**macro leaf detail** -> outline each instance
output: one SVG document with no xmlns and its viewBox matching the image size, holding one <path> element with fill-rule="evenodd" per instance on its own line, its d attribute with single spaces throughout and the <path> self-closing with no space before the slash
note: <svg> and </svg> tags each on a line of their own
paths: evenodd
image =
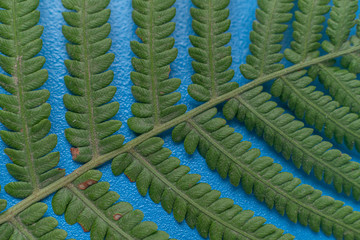
<svg viewBox="0 0 360 240">
<path fill-rule="evenodd" d="M 74 146 L 72 150 L 73 160 L 80 162 L 88 162 L 93 158 L 110 152 L 120 147 L 125 138 L 121 135 L 112 135 L 120 129 L 121 125 L 119 120 L 109 120 L 116 115 L 119 109 L 119 102 L 110 102 L 116 93 L 116 87 L 110 85 L 113 79 L 114 75 L 113 71 L 107 70 L 111 65 L 115 56 L 111 53 L 107 53 L 111 46 L 112 41 L 107 37 L 110 32 L 110 24 L 107 22 L 110 16 L 110 10 L 106 8 L 109 3 L 109 0 L 95 2 L 84 0 L 63 0 L 63 4 L 67 9 L 76 11 L 63 13 L 64 19 L 71 26 L 63 26 L 63 35 L 71 42 L 67 44 L 67 50 L 72 60 L 66 60 L 65 64 L 71 76 L 65 76 L 65 83 L 67 87 L 73 95 L 67 94 L 64 95 L 64 104 L 69 111 L 66 114 L 66 119 L 71 128 L 66 129 L 65 135 L 70 144 Z"/>
<path fill-rule="evenodd" d="M 1 184 L 5 189 L 0 196 L 0 240 L 66 239 L 67 232 L 57 228 L 58 224 L 65 230 L 82 229 L 73 236 L 92 240 L 115 239 L 154 240 L 202 238 L 213 240 L 254 239 L 324 239 L 330 236 L 336 239 L 360 240 L 360 214 L 356 201 L 360 201 L 360 166 L 355 148 L 360 152 L 360 85 L 357 75 L 360 71 L 360 20 L 356 18 L 359 8 L 359 0 L 258 0 L 254 18 L 248 14 L 256 2 L 235 0 L 133 0 L 129 1 L 85 0 L 42 1 L 36 0 L 0 0 L 0 87 L 0 121 L 3 125 L 0 134 L 6 153 L 12 162 L 0 164 L 5 170 L 0 177 Z M 250 33 L 248 51 L 244 50 L 244 33 Z M 72 172 L 66 175 L 63 165 Z M 240 64 L 240 72 L 233 67 Z M 53 211 L 47 211 L 50 202 Z M 292 223 L 300 223 L 305 229 Z"/>
<path fill-rule="evenodd" d="M 57 144 L 57 136 L 53 134 L 48 135 L 52 124 L 48 119 L 51 109 L 50 105 L 46 102 L 50 94 L 48 90 L 44 89 L 38 90 L 47 80 L 48 74 L 45 69 L 41 69 L 45 62 L 45 58 L 41 56 L 36 56 L 42 48 L 42 42 L 40 38 L 44 27 L 37 25 L 41 14 L 36 9 L 40 0 L 27 0 L 22 2 L 6 0 L 0 4 L 4 8 L 0 17 L 1 26 L 8 26 L 0 29 L 0 50 L 4 55 L 0 55 L 0 65 L 8 75 L 0 75 L 0 84 L 9 94 L 0 94 L 0 121 L 10 131 L 0 131 L 1 139 L 10 147 L 3 150 L 13 162 L 6 165 L 9 172 L 18 182 L 9 183 L 5 187 L 6 192 L 17 198 L 24 198 L 64 176 L 65 171 L 56 167 L 59 161 L 59 152 L 51 152 Z"/>
<path fill-rule="evenodd" d="M 180 93 L 174 91 L 180 87 L 181 80 L 177 78 L 170 78 L 170 64 L 176 59 L 178 52 L 174 47 L 175 41 L 174 37 L 169 37 L 173 32 L 175 28 L 175 23 L 170 21 L 175 17 L 176 9 L 172 6 L 176 0 L 152 1 L 154 0 L 133 0 L 133 20 L 138 27 L 136 33 L 142 42 L 134 41 L 131 42 L 131 48 L 137 57 L 132 58 L 132 64 L 135 70 L 131 75 L 131 79 L 134 84 L 132 91 L 134 97 L 138 102 L 133 104 L 131 109 L 134 116 L 128 120 L 128 124 L 131 129 L 137 133 L 143 133 L 147 132 L 161 124 L 171 120 L 183 114 L 186 110 L 186 106 L 182 104 L 173 106 L 181 99 Z"/>
<path fill-rule="evenodd" d="M 173 212 L 175 219 L 179 222 L 185 221 L 192 228 L 196 227 L 201 236 L 213 239 L 264 239 L 268 238 L 275 239 L 294 239 L 290 234 L 283 235 L 283 231 L 271 225 L 264 225 L 265 219 L 260 217 L 253 217 L 253 212 L 247 210 L 243 211 L 241 207 L 233 204 L 233 200 L 226 198 L 219 198 L 221 193 L 212 189 L 207 183 L 199 183 L 200 175 L 196 174 L 187 174 L 190 170 L 187 166 L 181 165 L 179 159 L 170 156 L 172 152 L 168 149 L 162 147 L 164 142 L 161 138 L 150 138 L 128 153 L 123 154 L 114 159 L 112 165 L 112 170 L 116 176 L 124 172 L 132 181 L 136 181 L 138 189 L 141 195 L 145 196 L 149 190 L 150 198 L 156 203 L 161 203 L 166 212 L 170 213 Z M 252 223 L 253 227 L 247 231 L 247 227 Z"/>
<path fill-rule="evenodd" d="M 199 1 L 193 0 L 193 3 L 199 8 L 192 8 L 191 13 L 193 20 L 192 26 L 195 32 L 198 36 L 190 36 L 190 41 L 194 47 L 189 49 L 189 54 L 195 61 L 191 62 L 196 73 L 192 77 L 193 84 L 189 85 L 188 90 L 191 97 L 198 101 L 206 101 L 229 92 L 237 88 L 238 84 L 234 82 L 230 82 L 235 74 L 234 70 L 228 70 L 232 63 L 231 50 L 231 46 L 224 46 L 229 43 L 232 35 L 226 31 L 230 28 L 230 20 L 228 19 L 229 9 L 226 8 L 230 2 L 229 0 L 214 1 L 210 0 L 204 1 Z"/>
</svg>

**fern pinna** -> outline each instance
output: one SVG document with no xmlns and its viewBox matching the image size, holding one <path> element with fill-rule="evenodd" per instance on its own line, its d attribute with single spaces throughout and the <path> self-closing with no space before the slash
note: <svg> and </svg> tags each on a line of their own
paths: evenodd
<svg viewBox="0 0 360 240">
<path fill-rule="evenodd" d="M 237 195 L 232 201 L 210 186 L 197 172 L 205 173 L 195 167 L 193 171 L 178 158 L 179 151 L 170 149 L 166 130 L 171 130 L 173 142 L 184 142 L 185 153 L 195 156 L 193 166 L 201 161 L 195 157 L 202 156 L 208 167 L 239 190 L 254 196 L 257 200 L 290 220 L 339 239 L 360 240 L 360 213 L 348 205 L 327 195 L 333 189 L 348 196 L 331 194 L 342 199 L 360 200 L 360 164 L 351 158 L 349 149 L 360 150 L 359 88 L 360 36 L 356 18 L 359 2 L 355 0 L 259 0 L 250 36 L 249 54 L 240 66 L 241 74 L 249 81 L 239 85 L 237 72 L 233 69 L 234 36 L 239 33 L 231 31 L 232 20 L 239 16 L 232 12 L 234 6 L 242 6 L 242 2 L 226 0 L 193 0 L 186 14 L 192 22 L 187 41 L 191 44 L 186 53 L 182 52 L 184 40 L 176 35 L 182 30 L 184 20 L 176 17 L 180 0 L 132 0 L 132 29 L 138 38 L 128 44 L 133 54 L 128 62 L 132 87 L 116 90 L 119 64 L 112 65 L 116 57 L 112 52 L 121 52 L 109 37 L 111 12 L 119 3 L 110 4 L 110 0 L 62 0 L 64 25 L 61 31 L 67 43 L 62 46 L 69 56 L 62 65 L 69 71 L 63 81 L 69 92 L 62 97 L 67 111 L 64 117 L 70 127 L 64 131 L 73 160 L 82 164 L 76 170 L 65 176 L 65 170 L 58 168 L 60 154 L 53 151 L 57 143 L 57 136 L 51 132 L 49 98 L 50 92 L 43 87 L 49 75 L 43 67 L 45 60 L 41 55 L 43 27 L 39 26 L 39 0 L 1 0 L 0 5 L 0 65 L 5 73 L 0 76 L 0 84 L 6 93 L 0 95 L 0 120 L 7 129 L 0 132 L 1 138 L 8 147 L 4 150 L 12 162 L 5 167 L 17 181 L 4 185 L 5 192 L 23 200 L 16 205 L 0 198 L 0 239 L 65 239 L 73 233 L 57 228 L 59 218 L 71 225 L 78 223 L 84 232 L 84 239 L 170 239 L 172 235 L 158 229 L 159 217 L 147 221 L 152 215 L 145 215 L 120 198 L 107 176 L 102 177 L 102 164 L 111 161 L 111 171 L 116 177 L 124 173 L 131 182 L 135 182 L 138 192 L 163 208 L 163 214 L 172 214 L 176 222 L 185 222 L 189 228 L 196 228 L 200 237 L 212 239 L 294 239 L 289 227 L 272 221 L 273 225 L 252 211 L 241 209 Z M 127 125 L 137 136 L 125 141 L 118 116 L 120 104 L 116 101 L 127 90 L 133 94 L 132 115 L 127 121 Z M 263 154 L 247 140 L 249 132 L 239 133 L 235 118 L 260 137 L 280 155 L 276 160 Z M 191 83 L 186 87 L 186 77 L 171 69 L 179 62 L 178 53 L 191 57 L 193 61 L 185 61 L 192 69 Z M 307 184 L 301 184 L 307 174 L 332 186 L 325 186 L 326 194 Z M 180 93 L 185 85 L 189 96 L 202 104 L 187 111 Z M 288 162 L 282 162 L 282 158 L 291 159 L 296 168 L 301 168 L 306 173 L 289 172 Z M 46 197 L 52 194 L 51 205 L 56 216 L 48 216 Z M 287 48 L 284 34 L 292 35 L 292 40 Z M 183 239 L 194 238 L 178 235 Z"/>
</svg>

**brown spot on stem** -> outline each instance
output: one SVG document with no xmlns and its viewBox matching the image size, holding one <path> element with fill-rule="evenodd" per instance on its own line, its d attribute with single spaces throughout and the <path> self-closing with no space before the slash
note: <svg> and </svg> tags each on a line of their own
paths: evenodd
<svg viewBox="0 0 360 240">
<path fill-rule="evenodd" d="M 75 160 L 78 156 L 80 153 L 79 148 L 70 148 L 71 156 L 72 154 L 72 159 Z"/>
<path fill-rule="evenodd" d="M 115 214 L 114 216 L 113 214 L 113 218 L 116 222 L 117 221 L 123 216 L 120 214 Z"/>
<path fill-rule="evenodd" d="M 96 183 L 97 183 L 97 181 L 90 179 L 86 181 L 79 184 L 78 183 L 78 187 L 80 190 L 84 190 L 86 189 L 90 186 Z"/>
</svg>

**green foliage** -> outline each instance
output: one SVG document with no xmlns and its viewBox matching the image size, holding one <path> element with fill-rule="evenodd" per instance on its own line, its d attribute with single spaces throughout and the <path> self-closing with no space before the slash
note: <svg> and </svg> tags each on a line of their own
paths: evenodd
<svg viewBox="0 0 360 240">
<path fill-rule="evenodd" d="M 229 9 L 226 8 L 231 0 L 193 0 L 193 3 L 199 8 L 191 8 L 191 15 L 193 19 L 192 25 L 195 32 L 198 36 L 190 36 L 190 41 L 194 47 L 189 49 L 189 54 L 195 61 L 191 62 L 196 73 L 192 77 L 192 83 L 188 88 L 189 95 L 198 101 L 208 101 L 231 91 L 237 88 L 238 84 L 234 82 L 230 82 L 234 75 L 234 70 L 227 70 L 231 65 L 232 61 L 231 52 L 231 47 L 226 45 L 230 42 L 231 34 L 225 32 L 230 28 Z"/>
<path fill-rule="evenodd" d="M 342 57 L 341 61 L 341 65 L 346 68 L 352 73 L 358 74 L 359 72 L 360 74 L 360 56 L 359 52 L 353 52 L 355 53 L 348 54 Z M 349 41 L 345 43 L 346 45 L 347 43 L 348 47 L 360 45 L 360 27 L 359 23 L 356 27 L 356 35 L 351 36 L 350 40 Z"/>
<path fill-rule="evenodd" d="M 131 49 L 138 58 L 134 57 L 131 62 L 136 72 L 131 72 L 131 79 L 134 84 L 132 91 L 134 97 L 138 102 L 133 104 L 131 110 L 135 117 L 130 118 L 127 123 L 131 129 L 137 133 L 144 133 L 183 114 L 186 110 L 186 106 L 182 104 L 174 106 L 181 98 L 180 93 L 174 91 L 178 89 L 182 80 L 175 78 L 169 79 L 171 69 L 169 64 L 175 60 L 178 52 L 176 48 L 173 48 L 175 42 L 174 38 L 169 37 L 173 32 L 175 28 L 175 23 L 171 21 L 176 13 L 176 9 L 172 7 L 176 0 L 159 0 L 155 1 L 139 0 L 133 0 L 132 5 L 134 9 L 133 14 L 133 19 L 138 28 L 136 33 L 142 42 L 134 41 L 131 42 Z"/>
<path fill-rule="evenodd" d="M 334 5 L 331 10 L 330 17 L 328 21 L 328 26 L 326 30 L 327 35 L 329 36 L 330 42 L 326 41 L 322 44 L 325 50 L 330 52 L 337 51 L 344 46 L 343 45 L 348 39 L 351 29 L 355 24 L 356 13 L 358 9 L 358 0 L 333 0 Z"/>
<path fill-rule="evenodd" d="M 66 222 L 72 225 L 78 222 L 82 227 L 85 232 L 91 231 L 90 238 L 93 239 L 154 239 L 158 240 L 169 239 L 169 234 L 157 230 L 156 224 L 152 222 L 141 222 L 144 216 L 142 212 L 138 210 L 133 210 L 132 206 L 126 202 L 116 202 L 121 197 L 117 193 L 109 190 L 110 184 L 107 182 L 98 182 L 101 178 L 102 174 L 100 171 L 90 170 L 78 178 L 71 184 L 57 192 L 54 196 L 52 200 L 53 209 L 56 214 L 61 215 L 65 213 L 65 218 Z"/>
<path fill-rule="evenodd" d="M 356 61 L 356 57 L 352 60 L 354 54 L 342 57 L 341 63 L 348 69 L 340 69 L 336 67 L 328 67 L 323 65 L 319 65 L 319 79 L 322 84 L 324 84 L 325 88 L 329 90 L 331 96 L 342 105 L 349 107 L 352 112 L 356 113 L 360 113 L 360 97 L 359 93 L 360 81 L 356 80 L 356 75 L 349 73 L 352 72 L 357 72 L 353 66 Z M 335 52 L 341 49 L 345 49 L 351 46 L 350 42 L 347 42 L 351 28 L 355 25 L 356 12 L 358 8 L 358 1 L 354 0 L 347 1 L 335 1 L 330 15 L 331 17 L 328 22 L 328 27 L 326 31 L 330 41 L 324 41 L 322 45 L 326 52 Z M 352 40 L 352 44 L 360 45 Z"/>
<path fill-rule="evenodd" d="M 43 217 L 46 212 L 48 207 L 45 203 L 35 203 L 22 212 L 17 216 L 11 219 L 10 221 L 0 225 L 0 240 L 26 240 L 30 239 L 49 240 L 49 239 L 56 240 L 64 240 L 68 234 L 64 230 L 56 229 L 58 223 L 56 219 L 52 217 Z"/>
<path fill-rule="evenodd" d="M 355 113 L 360 113 L 360 81 L 356 79 L 356 75 L 350 72 L 346 69 L 342 69 L 337 67 L 321 67 L 319 71 L 319 79 L 322 84 L 324 84 L 325 88 L 329 90 L 331 96 L 342 105 L 349 107 L 350 110 Z"/>
<path fill-rule="evenodd" d="M 317 1 L 309 0 L 298 0 L 298 6 L 300 11 L 295 12 L 295 20 L 292 25 L 294 29 L 293 36 L 294 40 L 291 44 L 291 49 L 286 49 L 285 54 L 286 58 L 290 61 L 294 63 L 304 62 L 305 61 L 319 56 L 319 52 L 320 44 L 318 41 L 322 38 L 322 34 L 320 34 L 323 28 L 322 24 L 325 20 L 324 15 L 330 10 L 330 6 L 328 4 L 331 0 L 321 0 Z"/>
<path fill-rule="evenodd" d="M 128 176 L 131 181 L 136 181 L 137 187 L 141 195 L 145 196 L 149 192 L 150 198 L 156 203 L 160 202 L 165 210 L 169 213 L 173 212 L 175 219 L 179 222 L 186 220 L 187 224 L 192 228 L 196 227 L 199 233 L 205 238 L 209 236 L 212 239 L 294 239 L 290 234 L 283 235 L 283 230 L 278 229 L 272 225 L 264 225 L 265 219 L 261 217 L 253 217 L 254 212 L 247 210 L 243 211 L 238 205 L 234 205 L 233 200 L 226 198 L 219 198 L 221 193 L 215 190 L 211 190 L 210 184 L 200 183 L 200 175 L 196 174 L 187 174 L 190 170 L 188 166 L 180 165 L 180 160 L 174 157 L 170 157 L 171 153 L 169 149 L 163 147 L 164 141 L 160 138 L 151 138 L 130 151 L 120 155 L 113 160 L 112 169 L 116 176 L 124 172 Z"/>
<path fill-rule="evenodd" d="M 275 102 L 269 101 L 271 97 L 268 93 L 262 92 L 262 87 L 258 87 L 241 95 L 225 104 L 223 112 L 227 119 L 231 119 L 235 117 L 242 122 L 244 122 L 247 129 L 254 130 L 259 136 L 263 136 L 264 140 L 278 152 L 281 152 L 285 159 L 291 158 L 296 167 L 300 168 L 302 166 L 303 170 L 308 174 L 313 170 L 315 175 L 319 180 L 323 179 L 328 184 L 332 183 L 338 192 L 344 191 L 348 196 L 351 193 L 356 200 L 360 200 L 360 165 L 356 162 L 350 161 L 351 157 L 335 149 L 331 149 L 333 145 L 329 142 L 325 141 L 318 135 L 312 135 L 314 129 L 305 128 L 303 123 L 294 119 L 294 115 L 284 114 L 284 109 L 278 107 Z"/>
<path fill-rule="evenodd" d="M 274 163 L 272 159 L 267 157 L 259 157 L 261 152 L 257 149 L 250 149 L 252 143 L 245 141 L 241 141 L 242 135 L 238 133 L 234 133 L 235 130 L 226 125 L 226 121 L 221 118 L 213 118 L 217 112 L 216 107 L 197 116 L 186 123 L 182 123 L 175 128 L 173 132 L 173 139 L 176 141 L 181 141 L 185 139 L 184 146 L 188 153 L 192 153 L 194 148 L 198 147 L 200 154 L 204 156 L 210 168 L 218 171 L 222 178 L 228 177 L 233 185 L 237 186 L 241 182 L 244 189 L 248 194 L 253 193 L 260 201 L 264 201 L 270 209 L 275 207 L 279 213 L 283 215 L 286 213 L 290 220 L 294 222 L 298 221 L 303 225 L 309 225 L 312 230 L 317 231 L 321 228 L 327 235 L 334 234 L 335 237 L 341 239 L 345 237 L 351 239 L 359 239 L 360 228 L 360 222 L 354 222 L 349 224 L 348 218 L 356 219 L 360 218 L 360 212 L 353 212 L 351 207 L 347 206 L 343 206 L 344 203 L 327 196 L 321 196 L 321 191 L 315 189 L 308 185 L 304 184 L 300 185 L 301 180 L 293 177 L 291 173 L 285 172 L 280 172 L 282 168 L 281 165 Z M 271 138 L 271 133 L 267 132 L 267 136 Z M 256 96 L 254 93 L 252 97 Z"/>
<path fill-rule="evenodd" d="M 351 149 L 355 146 L 358 151 L 360 151 L 360 120 L 358 114 L 350 113 L 349 107 L 343 107 L 329 96 L 320 91 L 316 91 L 316 87 L 312 85 L 308 85 L 313 81 L 310 77 L 304 76 L 305 71 L 300 71 L 294 74 L 277 79 L 272 86 L 272 90 L 271 93 L 275 96 L 279 96 L 282 101 L 286 101 L 290 109 L 294 111 L 295 115 L 300 119 L 304 119 L 308 124 L 313 125 L 320 131 L 324 128 L 325 135 L 329 138 L 334 138 L 339 143 L 345 142 L 346 146 Z"/>
<path fill-rule="evenodd" d="M 269 224 L 249 210 L 243 210 L 230 199 L 220 197 L 220 191 L 212 190 L 209 184 L 201 182 L 199 174 L 189 174 L 190 169 L 180 163 L 164 145 L 164 141 L 156 136 L 173 127 L 173 141 L 184 141 L 186 153 L 193 154 L 197 149 L 212 170 L 217 170 L 222 178 L 228 178 L 234 186 L 242 185 L 244 190 L 291 220 L 340 239 L 360 240 L 360 213 L 308 185 L 303 184 L 270 158 L 260 156 L 260 150 L 251 148 L 251 143 L 242 140 L 242 135 L 227 125 L 225 118 L 215 118 L 217 105 L 225 102 L 223 113 L 227 119 L 238 118 L 249 130 L 253 130 L 286 159 L 290 159 L 308 174 L 313 171 L 318 179 L 334 185 L 335 189 L 360 200 L 360 165 L 325 141 L 293 116 L 277 105 L 260 85 L 275 78 L 270 94 L 286 102 L 295 115 L 337 141 L 360 150 L 360 110 L 359 83 L 354 73 L 360 73 L 360 27 L 357 25 L 357 34 L 348 39 L 355 22 L 358 0 L 333 0 L 326 33 L 330 40 L 321 42 L 325 16 L 330 10 L 329 0 L 259 0 L 253 30 L 250 35 L 250 55 L 240 69 L 244 77 L 254 81 L 239 87 L 232 79 L 235 72 L 229 68 L 232 62 L 230 40 L 229 0 L 191 0 L 196 8 L 191 8 L 192 26 L 196 36 L 189 36 L 193 47 L 189 49 L 195 73 L 188 91 L 190 96 L 204 104 L 186 113 L 186 105 L 176 105 L 181 97 L 177 90 L 181 83 L 180 79 L 170 78 L 170 65 L 176 58 L 175 40 L 171 36 L 175 29 L 175 23 L 171 22 L 175 15 L 174 0 L 133 0 L 133 19 L 138 28 L 136 32 L 141 41 L 131 41 L 131 48 L 136 56 L 131 60 L 135 71 L 131 73 L 132 92 L 137 102 L 132 105 L 133 118 L 128 119 L 128 126 L 136 133 L 145 133 L 123 145 L 124 136 L 114 135 L 121 127 L 121 121 L 111 120 L 119 111 L 119 104 L 112 101 L 117 89 L 110 85 L 115 75 L 109 70 L 115 55 L 108 52 L 111 46 L 108 4 L 111 0 L 61 0 L 69 11 L 62 13 L 67 24 L 63 29 L 63 34 L 69 42 L 66 46 L 70 59 L 64 62 L 70 75 L 65 77 L 65 83 L 71 94 L 64 95 L 64 103 L 67 109 L 66 118 L 71 127 L 64 132 L 72 146 L 71 152 L 75 161 L 86 163 L 64 178 L 64 170 L 55 168 L 59 160 L 59 153 L 50 153 L 56 144 L 56 136 L 48 134 L 51 126 L 49 120 L 50 106 L 45 103 L 49 96 L 48 90 L 38 90 L 47 79 L 47 71 L 41 69 L 45 61 L 43 57 L 35 57 L 42 47 L 41 36 L 43 29 L 36 25 L 39 19 L 38 0 L 2 0 L 0 16 L 0 65 L 8 75 L 0 75 L 0 84 L 9 94 L 0 95 L 0 121 L 10 130 L 0 132 L 2 139 L 9 147 L 5 151 L 14 162 L 6 167 L 19 182 L 11 183 L 4 188 L 15 197 L 30 197 L 0 214 L 0 239 L 65 239 L 67 232 L 54 228 L 58 225 L 54 218 L 43 218 L 48 206 L 38 201 L 58 190 L 53 199 L 54 213 L 64 215 L 68 224 L 79 223 L 92 239 L 170 239 L 168 234 L 158 230 L 154 222 L 142 222 L 144 213 L 133 209 L 129 203 L 119 202 L 119 194 L 110 190 L 109 182 L 99 182 L 102 173 L 93 169 L 112 159 L 112 170 L 115 175 L 125 173 L 131 181 L 135 181 L 139 192 L 143 196 L 148 194 L 155 203 L 161 203 L 167 213 L 172 213 L 178 222 L 185 221 L 192 228 L 196 227 L 201 236 L 212 240 L 229 239 L 293 239 L 293 236 Z M 282 41 L 292 14 L 293 1 L 298 5 L 294 20 L 291 47 L 282 53 Z M 318 90 L 310 83 L 317 77 L 329 92 L 329 96 Z M 281 63 L 284 56 L 295 65 L 287 68 Z M 0 212 L 6 208 L 6 201 L 0 199 Z M 344 68 L 334 67 L 337 56 Z M 320 57 L 320 45 L 328 54 Z"/>
<path fill-rule="evenodd" d="M 9 94 L 0 94 L 0 121 L 10 131 L 1 131 L 0 135 L 3 141 L 10 147 L 4 150 L 13 163 L 6 164 L 8 171 L 18 182 L 9 183 L 5 187 L 6 192 L 17 198 L 24 198 L 64 176 L 65 170 L 55 168 L 59 161 L 59 152 L 51 152 L 57 144 L 57 136 L 53 134 L 49 135 L 51 124 L 48 118 L 50 114 L 51 108 L 46 102 L 50 94 L 47 89 L 37 90 L 47 81 L 48 75 L 47 70 L 41 69 L 45 62 L 45 58 L 41 56 L 34 57 L 41 51 L 42 41 L 40 37 L 43 31 L 43 27 L 38 25 L 40 14 L 36 9 L 40 0 L 13 1 L 9 0 L 0 1 L 0 7 L 5 9 L 0 13 L 0 52 L 5 55 L 0 55 L 0 66 L 8 75 L 0 75 L 0 84 Z"/>
<path fill-rule="evenodd" d="M 117 120 L 110 120 L 119 110 L 119 102 L 110 102 L 116 93 L 116 87 L 108 85 L 112 82 L 114 75 L 113 71 L 107 71 L 113 61 L 115 56 L 111 53 L 107 53 L 111 46 L 111 39 L 107 38 L 110 31 L 110 24 L 107 22 L 110 16 L 110 10 L 106 8 L 110 0 L 97 1 L 79 0 L 62 0 L 63 4 L 67 9 L 75 11 L 63 13 L 64 19 L 71 26 L 63 26 L 63 35 L 71 42 L 67 44 L 67 51 L 72 60 L 66 60 L 65 64 L 71 76 L 65 76 L 65 82 L 66 86 L 74 95 L 68 94 L 64 95 L 64 103 L 69 112 L 66 113 L 66 119 L 71 128 L 66 129 L 65 135 L 70 144 L 75 147 L 72 152 L 74 160 L 80 162 L 87 162 L 96 157 L 110 152 L 120 147 L 125 139 L 122 135 L 111 135 L 121 128 L 121 122 Z"/>
<path fill-rule="evenodd" d="M 7 205 L 7 201 L 3 199 L 0 199 L 0 213 L 4 210 L 5 210 Z M 1 187 L 0 185 L 0 189 L 1 191 Z"/>
<path fill-rule="evenodd" d="M 293 6 L 293 0 L 258 0 L 259 7 L 256 11 L 256 15 L 257 21 L 254 21 L 253 26 L 253 30 L 250 34 L 250 41 L 251 39 L 250 50 L 253 55 L 248 55 L 246 59 L 246 64 L 241 65 L 240 69 L 245 78 L 251 79 L 255 79 L 280 70 L 284 68 L 284 65 L 277 63 L 284 57 L 279 52 L 282 46 L 279 44 L 283 38 L 283 32 L 287 29 L 287 25 L 284 24 L 292 18 L 292 14 L 290 12 Z"/>
</svg>

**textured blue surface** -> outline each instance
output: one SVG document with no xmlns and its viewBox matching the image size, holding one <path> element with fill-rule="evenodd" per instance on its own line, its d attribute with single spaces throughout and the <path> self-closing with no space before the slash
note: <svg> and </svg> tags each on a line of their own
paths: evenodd
<svg viewBox="0 0 360 240">
<path fill-rule="evenodd" d="M 64 46 L 66 42 L 61 32 L 61 28 L 64 23 L 61 12 L 65 10 L 62 6 L 60 0 L 42 0 L 39 9 L 41 13 L 40 24 L 46 28 L 43 35 L 44 45 L 41 53 L 47 60 L 45 67 L 49 72 L 49 81 L 43 86 L 51 91 L 49 102 L 52 106 L 51 120 L 52 124 L 51 133 L 58 134 L 58 145 L 56 150 L 61 153 L 60 167 L 66 169 L 67 175 L 81 165 L 71 161 L 70 147 L 65 138 L 63 132 L 68 126 L 64 116 L 66 111 L 63 104 L 62 97 L 67 92 L 63 79 L 67 72 L 63 63 L 67 56 Z M 112 68 L 116 74 L 113 84 L 119 88 L 114 101 L 120 101 L 121 109 L 115 118 L 122 121 L 123 125 L 119 132 L 125 136 L 127 142 L 135 137 L 126 124 L 126 120 L 132 115 L 130 109 L 131 105 L 134 101 L 130 90 L 131 82 L 129 77 L 132 67 L 130 61 L 133 56 L 128 41 L 138 39 L 134 33 L 136 27 L 131 20 L 131 0 L 112 0 L 109 7 L 112 11 L 110 22 L 112 26 L 112 31 L 110 37 L 114 41 L 111 51 L 117 55 Z M 202 174 L 202 181 L 209 183 L 213 188 L 222 191 L 222 197 L 229 197 L 245 209 L 253 210 L 257 216 L 262 216 L 266 218 L 267 222 L 285 230 L 286 233 L 292 233 L 298 239 L 335 239 L 326 236 L 322 233 L 314 233 L 308 228 L 292 222 L 285 217 L 279 215 L 276 210 L 269 210 L 264 203 L 260 203 L 254 196 L 245 194 L 241 187 L 233 187 L 227 179 L 222 180 L 216 172 L 209 170 L 203 158 L 197 153 L 192 156 L 186 155 L 182 144 L 173 144 L 169 131 L 162 134 L 168 147 L 173 151 L 173 155 L 181 159 L 182 163 L 190 167 L 193 173 Z M 124 175 L 115 178 L 111 172 L 110 164 L 106 164 L 99 169 L 103 172 L 103 180 L 111 182 L 111 190 L 117 191 L 121 196 L 121 200 L 130 202 L 135 208 L 143 211 L 145 215 L 145 220 L 151 220 L 158 224 L 160 230 L 168 232 L 172 238 L 188 240 L 193 239 L 202 239 L 196 231 L 191 229 L 184 223 L 177 223 L 171 214 L 167 214 L 159 204 L 154 204 L 148 196 L 142 197 L 137 192 L 135 183 L 131 183 Z M 174 21 L 178 24 L 174 35 L 179 53 L 177 60 L 171 66 L 171 76 L 183 79 L 180 91 L 183 97 L 181 103 L 187 104 L 188 110 L 200 105 L 188 96 L 186 89 L 191 82 L 190 78 L 193 73 L 191 66 L 191 59 L 187 52 L 190 45 L 188 35 L 194 34 L 191 28 L 191 18 L 189 12 L 191 5 L 190 0 L 178 0 L 176 4 L 177 14 Z M 232 0 L 230 7 L 230 18 L 232 22 L 230 31 L 233 36 L 230 44 L 233 50 L 233 64 L 231 68 L 237 71 L 234 80 L 241 84 L 248 82 L 241 75 L 238 67 L 245 62 L 245 58 L 248 54 L 249 34 L 257 5 L 255 0 Z M 252 141 L 254 147 L 261 149 L 263 156 L 270 156 L 283 165 L 284 171 L 292 172 L 296 177 L 301 178 L 303 183 L 309 184 L 329 195 L 350 205 L 360 212 L 359 204 L 343 194 L 337 194 L 332 187 L 316 180 L 313 175 L 308 176 L 300 170 L 296 169 L 290 161 L 285 161 L 283 157 L 275 152 L 260 138 L 253 133 L 248 131 L 236 121 L 228 123 L 244 136 L 244 140 Z M 69 238 L 81 239 L 90 239 L 89 233 L 84 233 L 79 225 L 69 226 L 64 220 L 63 216 L 56 216 L 51 209 L 51 196 L 43 200 L 50 206 L 47 215 L 55 217 L 59 222 L 59 227 L 66 230 Z M 7 172 L 5 164 L 11 161 L 3 152 L 5 146 L 1 141 L 0 146 L 0 185 L 4 186 L 14 180 Z M 355 161 L 360 160 L 360 155 L 354 151 L 350 151 L 332 141 L 336 147 L 353 156 Z M 0 197 L 9 201 L 8 207 L 15 205 L 19 200 L 11 198 L 2 190 Z M 287 45 L 291 39 L 291 29 L 288 30 L 283 44 Z"/>
</svg>

